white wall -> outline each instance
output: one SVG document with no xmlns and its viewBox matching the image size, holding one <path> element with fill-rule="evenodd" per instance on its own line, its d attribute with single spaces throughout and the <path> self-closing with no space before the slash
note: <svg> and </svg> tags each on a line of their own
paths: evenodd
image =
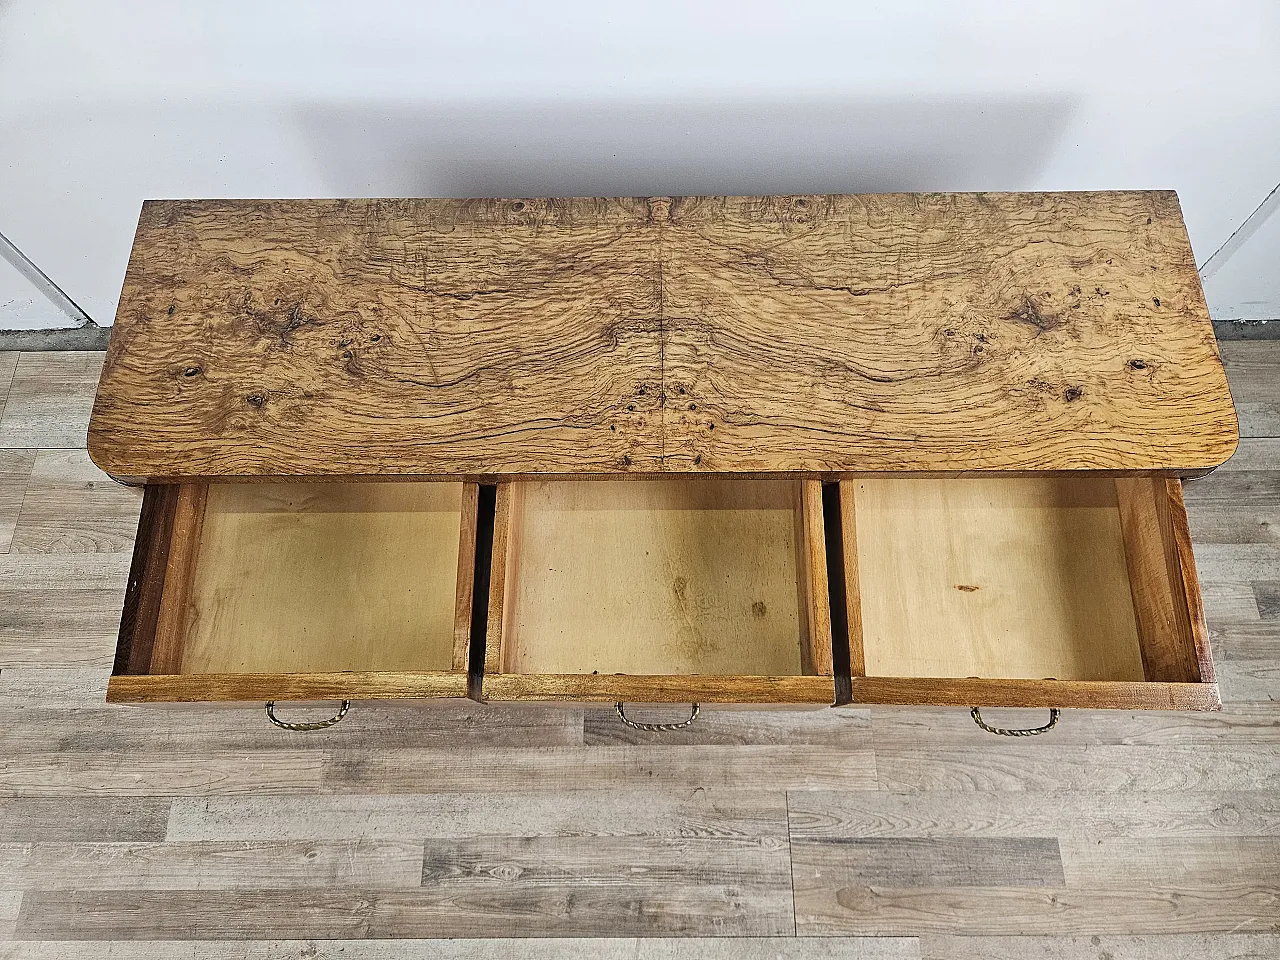
<svg viewBox="0 0 1280 960">
<path fill-rule="evenodd" d="M 1167 188 L 1179 190 L 1198 262 L 1206 261 L 1280 181 L 1280 3 L 1258 2 L 908 2 L 877 4 L 815 0 L 605 3 L 601 2 L 479 3 L 138 0 L 131 2 L 0 0 L 0 229 L 100 323 L 111 322 L 141 199 L 151 197 L 639 194 Z M 1280 219 L 1278 214 L 1217 269 L 1206 288 L 1216 317 L 1280 315 Z M 0 305 L 17 298 L 0 272 Z"/>
</svg>

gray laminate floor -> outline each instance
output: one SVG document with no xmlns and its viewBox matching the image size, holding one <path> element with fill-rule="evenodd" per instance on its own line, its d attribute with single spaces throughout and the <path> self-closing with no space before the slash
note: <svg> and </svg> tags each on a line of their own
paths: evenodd
<svg viewBox="0 0 1280 960">
<path fill-rule="evenodd" d="M 298 736 L 269 727 L 259 708 L 109 707 L 103 703 L 140 495 L 105 480 L 82 449 L 101 353 L 0 353 L 0 958 L 560 957 L 867 958 L 1280 958 L 1280 400 L 1280 341 L 1223 343 L 1245 438 L 1234 461 L 1186 491 L 1226 709 L 1217 715 L 1067 712 L 1057 732 L 1016 742 L 981 734 L 961 709 L 894 709 L 708 714 L 686 733 L 630 734 L 610 713 L 356 704 L 346 722 L 325 733 Z M 1003 718 L 1035 720 L 1040 714 L 1008 711 Z"/>
</svg>

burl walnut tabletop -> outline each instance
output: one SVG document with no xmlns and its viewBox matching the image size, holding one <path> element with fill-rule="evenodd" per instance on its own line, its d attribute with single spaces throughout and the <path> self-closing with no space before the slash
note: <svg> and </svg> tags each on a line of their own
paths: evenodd
<svg viewBox="0 0 1280 960">
<path fill-rule="evenodd" d="M 1173 192 L 1054 193 L 587 199 L 154 201 L 144 205 L 89 433 L 92 459 L 116 477 L 164 482 L 198 478 L 563 475 L 1138 470 L 1193 474 L 1224 462 L 1237 444 L 1236 420 L 1177 199 Z"/>
</svg>

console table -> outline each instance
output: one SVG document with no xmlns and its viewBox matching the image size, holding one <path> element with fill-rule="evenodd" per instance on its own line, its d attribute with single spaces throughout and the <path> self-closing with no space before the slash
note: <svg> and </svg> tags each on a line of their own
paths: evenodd
<svg viewBox="0 0 1280 960">
<path fill-rule="evenodd" d="M 920 704 L 1150 709 L 1216 709 L 1219 704 L 1180 485 L 1231 456 L 1238 426 L 1176 196 L 1172 191 L 594 199 L 152 201 L 144 204 L 88 434 L 90 456 L 108 475 L 146 488 L 108 700 L 113 702 L 345 700 L 393 698 L 615 703 L 646 702 L 779 705 Z"/>
</svg>

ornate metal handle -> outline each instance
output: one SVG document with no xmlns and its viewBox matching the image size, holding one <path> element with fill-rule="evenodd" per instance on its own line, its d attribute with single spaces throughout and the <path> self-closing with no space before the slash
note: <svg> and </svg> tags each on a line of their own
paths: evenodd
<svg viewBox="0 0 1280 960">
<path fill-rule="evenodd" d="M 1049 721 L 1043 726 L 1031 728 L 1002 728 L 989 725 L 982 718 L 979 707 L 975 706 L 971 708 L 971 715 L 975 723 L 983 730 L 992 734 L 1013 737 L 1028 737 L 1042 734 L 1054 728 L 1059 720 L 1060 712 L 1059 708 L 1050 708 L 1050 714 Z"/>
<path fill-rule="evenodd" d="M 316 731 L 334 726 L 346 716 L 350 706 L 350 701 L 343 699 L 336 715 L 325 720 L 310 722 L 291 722 L 283 721 L 277 718 L 274 711 L 275 701 L 266 702 L 266 714 L 271 723 L 286 730 L 298 732 Z"/>
<path fill-rule="evenodd" d="M 687 720 L 677 723 L 654 724 L 637 722 L 630 719 L 625 715 L 623 702 L 616 702 L 616 708 L 617 714 L 623 724 L 633 729 L 646 732 L 666 732 L 689 728 L 699 716 L 699 704 L 693 702 L 690 716 Z"/>
</svg>

